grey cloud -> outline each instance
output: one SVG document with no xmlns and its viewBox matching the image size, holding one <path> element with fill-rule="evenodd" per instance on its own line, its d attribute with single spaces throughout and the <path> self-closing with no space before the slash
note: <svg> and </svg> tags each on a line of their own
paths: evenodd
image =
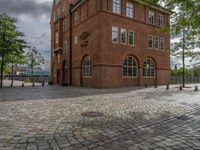
<svg viewBox="0 0 200 150">
<path fill-rule="evenodd" d="M 47 2 L 44 2 L 40 3 L 35 0 L 0 0 L 0 12 L 2 13 L 6 13 L 13 16 L 17 16 L 24 15 L 28 17 L 38 18 L 42 15 L 49 17 L 51 12 L 51 6 L 52 2 L 51 1 Z"/>
</svg>

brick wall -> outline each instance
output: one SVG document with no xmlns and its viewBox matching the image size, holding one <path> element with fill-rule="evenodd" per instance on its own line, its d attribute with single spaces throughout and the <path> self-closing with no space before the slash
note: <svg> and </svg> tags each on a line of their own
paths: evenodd
<svg viewBox="0 0 200 150">
<path fill-rule="evenodd" d="M 157 19 L 156 20 L 156 25 L 151 25 L 146 22 L 147 17 L 147 13 L 150 8 L 134 1 L 134 18 L 132 19 L 126 17 L 126 0 L 122 1 L 121 15 L 113 14 L 112 11 L 112 0 L 87 0 L 73 12 L 73 26 L 72 35 L 73 39 L 72 50 L 72 66 L 73 70 L 72 72 L 73 76 L 72 77 L 73 85 L 100 88 L 110 88 L 130 86 L 142 86 L 146 84 L 151 85 L 156 84 L 160 85 L 169 83 L 170 63 L 170 38 L 169 33 L 164 33 L 159 30 Z M 120 29 L 122 28 L 134 31 L 135 33 L 135 40 L 134 47 L 128 45 L 116 44 L 112 43 L 112 26 L 116 26 Z M 123 77 L 123 64 L 126 56 L 133 56 L 137 60 L 138 68 L 138 76 L 135 78 L 127 78 Z M 142 73 L 143 63 L 146 58 L 151 58 L 156 65 L 156 73 L 155 78 L 143 78 Z M 149 34 L 160 37 L 165 37 L 165 51 L 156 50 L 152 49 L 148 49 L 148 36 Z M 81 74 L 82 60 L 88 54 L 91 58 L 93 67 L 92 68 L 93 72 L 92 77 L 87 78 L 83 78 Z M 67 30 L 61 34 L 60 40 L 63 48 L 65 44 L 65 41 L 69 41 L 69 28 L 68 24 Z M 80 47 L 83 42 L 80 37 L 83 32 L 89 33 L 88 39 L 88 45 L 84 47 Z M 156 15 L 161 14 L 165 15 L 165 24 L 169 26 L 169 15 L 154 9 Z M 69 61 L 69 51 L 62 52 L 61 63 L 65 60 Z M 62 63 L 58 64 L 56 62 L 56 57 L 52 57 L 52 64 L 57 64 L 57 69 L 62 71 Z M 55 26 L 51 22 L 52 36 L 52 50 L 55 39 L 54 30 Z M 79 20 L 75 24 L 75 13 L 79 13 Z M 66 19 L 70 19 L 66 10 Z M 74 42 L 76 36 L 78 40 L 76 44 Z M 69 69 L 67 72 L 66 76 L 69 77 Z M 69 78 L 65 79 L 69 82 Z"/>
</svg>

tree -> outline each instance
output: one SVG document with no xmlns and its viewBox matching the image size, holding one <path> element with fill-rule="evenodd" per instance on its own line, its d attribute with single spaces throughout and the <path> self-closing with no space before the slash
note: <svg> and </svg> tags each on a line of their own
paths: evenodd
<svg viewBox="0 0 200 150">
<path fill-rule="evenodd" d="M 200 53 L 199 51 L 195 51 L 194 48 L 199 42 L 200 44 L 200 4 L 199 0 L 142 0 L 146 2 L 147 2 L 151 5 L 152 4 L 160 4 L 164 6 L 169 9 L 174 11 L 171 21 L 171 32 L 177 35 L 181 35 L 182 36 L 179 43 L 176 43 L 177 51 L 175 51 L 175 55 L 178 55 L 182 57 L 182 61 L 183 65 L 182 69 L 183 83 L 183 87 L 185 87 L 185 57 L 191 57 L 191 61 L 195 59 L 199 59 Z"/>
<path fill-rule="evenodd" d="M 21 44 L 23 43 L 25 44 L 23 40 L 16 40 L 15 43 L 14 42 L 11 46 L 12 50 L 14 50 L 12 54 L 9 55 L 8 59 L 11 64 L 11 73 L 12 77 L 11 86 L 13 85 L 14 75 L 14 64 L 25 64 L 25 60 L 24 51 L 23 49 L 28 46 L 24 45 Z"/>
<path fill-rule="evenodd" d="M 24 51 L 23 48 L 25 47 L 25 43 L 21 38 L 24 36 L 22 32 L 18 31 L 17 28 L 16 24 L 17 20 L 8 16 L 5 14 L 0 14 L 0 56 L 2 57 L 1 64 L 1 79 L 0 88 L 1 86 L 2 88 L 3 84 L 4 66 L 9 63 L 10 63 L 9 59 L 10 57 L 8 56 L 14 55 L 16 56 L 20 55 L 25 52 Z"/>
<path fill-rule="evenodd" d="M 200 30 L 200 22 L 196 22 L 196 19 L 200 19 L 196 14 L 198 14 L 200 10 L 199 9 L 198 3 L 196 0 L 190 1 L 192 0 L 177 1 L 179 0 L 171 0 L 171 6 L 177 9 L 177 12 L 173 15 L 172 22 L 172 32 L 175 34 L 179 34 L 183 37 L 180 38 L 180 42 L 176 43 L 176 46 L 177 48 L 175 52 L 176 57 L 178 55 L 182 57 L 182 63 L 183 65 L 182 70 L 182 75 L 183 80 L 182 82 L 184 88 L 185 86 L 185 57 L 191 57 L 191 61 L 194 59 L 199 58 L 200 54 L 200 52 L 194 50 L 195 45 L 199 42 Z M 176 8 L 175 6 L 176 3 Z"/>
<path fill-rule="evenodd" d="M 31 71 L 31 81 L 34 82 L 33 79 L 34 71 L 34 67 L 42 66 L 45 62 L 45 60 L 43 56 L 38 51 L 35 47 L 29 47 L 29 51 L 27 53 L 26 64 L 30 67 Z"/>
</svg>

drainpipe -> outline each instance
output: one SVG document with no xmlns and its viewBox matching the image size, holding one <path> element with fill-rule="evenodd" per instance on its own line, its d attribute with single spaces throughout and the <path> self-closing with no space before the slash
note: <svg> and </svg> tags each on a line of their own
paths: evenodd
<svg viewBox="0 0 200 150">
<path fill-rule="evenodd" d="M 71 87 L 72 83 L 72 10 L 71 12 L 73 5 L 70 5 L 69 14 L 69 33 L 70 31 L 69 35 L 70 33 L 69 46 L 69 58 L 70 56 L 69 60 L 70 58 L 69 65 L 69 73 L 70 71 L 69 75 L 70 73 L 69 78 L 69 84 Z"/>
</svg>

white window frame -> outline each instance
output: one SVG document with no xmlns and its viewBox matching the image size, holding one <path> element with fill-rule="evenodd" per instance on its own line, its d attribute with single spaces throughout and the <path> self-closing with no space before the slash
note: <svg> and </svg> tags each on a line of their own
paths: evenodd
<svg viewBox="0 0 200 150">
<path fill-rule="evenodd" d="M 60 1 L 61 0 L 55 0 L 55 4 L 57 5 Z"/>
<path fill-rule="evenodd" d="M 129 56 L 124 60 L 123 69 L 123 77 L 126 78 L 137 78 L 138 76 L 138 64 L 135 58 L 131 56 Z M 131 70 L 131 75 L 129 74 L 129 70 Z M 131 63 L 129 62 L 131 59 Z M 127 64 L 126 62 L 127 60 Z M 135 66 L 134 64 L 135 62 Z M 135 69 L 135 73 L 134 71 Z"/>
<path fill-rule="evenodd" d="M 79 20 L 79 14 L 78 9 L 77 11 L 75 11 L 74 17 L 75 21 L 74 19 L 75 22 L 75 25 L 77 25 Z"/>
<path fill-rule="evenodd" d="M 120 36 L 121 34 L 120 38 L 121 36 L 120 40 L 122 45 L 127 45 L 127 29 L 122 28 L 121 31 Z"/>
<path fill-rule="evenodd" d="M 164 15 L 160 14 L 158 16 L 158 26 L 160 27 L 164 27 Z"/>
<path fill-rule="evenodd" d="M 113 0 L 113 4 L 112 2 L 113 6 L 113 13 L 117 14 L 121 14 L 121 0 Z"/>
<path fill-rule="evenodd" d="M 57 30 L 55 33 L 55 43 L 56 45 L 59 44 L 59 32 Z"/>
<path fill-rule="evenodd" d="M 160 39 L 160 49 L 161 51 L 165 51 L 165 39 L 166 38 L 162 37 Z M 163 47 L 162 45 L 163 43 Z"/>
<path fill-rule="evenodd" d="M 82 76 L 83 78 L 87 78 L 90 77 L 88 78 L 92 77 L 92 64 L 91 57 L 90 56 L 86 56 L 83 61 L 82 66 Z"/>
<path fill-rule="evenodd" d="M 57 55 L 57 63 L 60 64 L 61 60 L 61 54 L 59 52 Z"/>
<path fill-rule="evenodd" d="M 74 44 L 78 44 L 78 36 L 74 36 Z"/>
<path fill-rule="evenodd" d="M 155 12 L 151 10 L 149 10 L 148 13 L 148 23 L 152 24 L 153 26 L 155 23 Z"/>
<path fill-rule="evenodd" d="M 64 44 L 64 52 L 65 54 L 68 50 L 68 41 L 66 40 Z"/>
<path fill-rule="evenodd" d="M 67 18 L 63 19 L 63 31 L 64 33 L 67 29 L 67 19 L 65 19 Z"/>
<path fill-rule="evenodd" d="M 154 42 L 153 35 L 148 35 L 148 47 L 149 49 L 153 49 L 154 47 Z M 152 47 L 150 47 L 150 37 L 152 41 Z"/>
<path fill-rule="evenodd" d="M 128 43 L 129 45 L 134 47 L 135 45 L 135 35 L 134 31 L 130 30 L 128 32 Z M 131 37 L 130 33 L 132 33 L 133 39 L 132 43 L 133 41 L 133 44 L 130 44 L 130 35 Z"/>
<path fill-rule="evenodd" d="M 126 5 L 126 16 L 130 18 L 133 18 L 134 10 L 134 8 L 133 3 L 127 2 Z"/>
<path fill-rule="evenodd" d="M 150 58 L 146 58 L 143 65 L 143 78 L 155 78 L 156 72 L 156 67 L 154 61 Z M 148 62 L 146 63 L 150 66 L 145 66 L 146 61 Z M 152 70 L 153 72 L 153 77 L 152 74 Z M 148 64 L 149 61 L 150 64 Z M 152 65 L 154 66 L 151 66 Z"/>
<path fill-rule="evenodd" d="M 119 41 L 119 28 L 115 26 L 112 26 L 112 43 L 118 43 Z M 117 38 L 117 41 L 114 41 L 115 38 L 113 37 L 117 36 L 116 40 Z"/>
<path fill-rule="evenodd" d="M 155 50 L 159 50 L 159 44 L 160 46 L 159 42 L 159 38 L 160 37 L 156 36 L 154 38 L 154 48 Z M 158 46 L 156 49 L 156 41 Z"/>
</svg>

